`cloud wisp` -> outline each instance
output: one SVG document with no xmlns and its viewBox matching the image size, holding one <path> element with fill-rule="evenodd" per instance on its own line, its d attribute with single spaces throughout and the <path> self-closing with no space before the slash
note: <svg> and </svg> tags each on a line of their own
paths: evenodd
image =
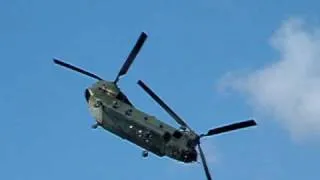
<svg viewBox="0 0 320 180">
<path fill-rule="evenodd" d="M 268 65 L 260 69 L 238 76 L 232 76 L 232 71 L 223 81 L 225 86 L 227 82 L 227 87 L 231 88 L 245 94 L 248 98 L 251 105 L 265 115 L 272 116 L 282 124 L 291 134 L 294 139 L 303 139 L 315 137 L 320 138 L 320 32 L 320 27 L 309 27 L 302 19 L 289 19 L 283 23 L 279 29 L 275 33 L 271 39 L 271 45 L 279 54 L 277 61 L 273 61 Z"/>
</svg>

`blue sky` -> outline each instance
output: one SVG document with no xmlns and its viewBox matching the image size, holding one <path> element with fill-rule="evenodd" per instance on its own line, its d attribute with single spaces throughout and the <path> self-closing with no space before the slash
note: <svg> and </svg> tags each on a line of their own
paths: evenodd
<svg viewBox="0 0 320 180">
<path fill-rule="evenodd" d="M 240 2 L 234 0 L 164 1 L 152 2 L 144 0 L 132 1 L 98 1 L 80 0 L 76 1 L 2 0 L 0 4 L 0 40 L 1 64 L 0 79 L 2 83 L 0 105 L 2 114 L 0 130 L 0 179 L 20 180 L 61 179 L 152 179 L 157 180 L 182 178 L 187 179 L 205 179 L 201 164 L 183 165 L 167 158 L 159 158 L 152 154 L 148 159 L 141 159 L 141 149 L 101 129 L 93 130 L 89 128 L 94 122 L 89 113 L 83 96 L 84 88 L 88 87 L 94 80 L 73 72 L 55 66 L 52 62 L 53 57 L 60 58 L 84 68 L 108 79 L 113 80 L 141 31 L 146 31 L 150 36 L 127 76 L 121 80 L 120 86 L 135 105 L 173 125 L 174 121 L 135 84 L 138 79 L 142 79 L 153 89 L 181 116 L 198 132 L 204 132 L 212 127 L 253 117 L 257 118 L 258 127 L 209 138 L 203 141 L 204 150 L 210 160 L 210 168 L 214 179 L 263 180 L 303 179 L 308 180 L 320 178 L 317 172 L 320 148 L 318 136 L 302 138 L 297 129 L 283 112 L 282 107 L 270 114 L 255 108 L 266 102 L 270 102 L 266 109 L 274 109 L 275 101 L 260 97 L 266 94 L 249 91 L 233 91 L 227 93 L 219 87 L 227 73 L 245 71 L 244 76 L 256 77 L 253 72 L 281 60 L 282 51 L 278 51 L 270 44 L 270 40 L 279 29 L 291 18 L 299 18 L 306 22 L 307 30 L 319 27 L 319 1 L 289 1 L 281 0 L 259 1 L 245 0 Z M 314 127 L 312 134 L 317 135 L 320 124 L 318 120 L 310 122 L 302 118 L 297 127 Z M 257 82 L 260 90 L 269 88 L 263 82 Z M 319 47 L 317 41 L 310 40 L 313 47 Z M 252 87 L 252 83 L 244 83 L 246 87 Z M 285 89 L 284 94 L 288 94 L 291 90 Z M 296 34 L 292 33 L 287 38 L 289 39 Z M 280 48 L 288 44 L 280 43 Z M 284 47 L 285 55 L 289 54 Z"/>
</svg>

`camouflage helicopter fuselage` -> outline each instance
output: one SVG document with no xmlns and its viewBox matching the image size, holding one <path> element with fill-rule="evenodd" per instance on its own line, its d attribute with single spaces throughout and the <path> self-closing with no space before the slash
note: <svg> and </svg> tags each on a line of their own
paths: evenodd
<svg viewBox="0 0 320 180">
<path fill-rule="evenodd" d="M 206 160 L 200 144 L 200 139 L 206 137 L 228 132 L 257 125 L 254 120 L 243 121 L 214 128 L 203 134 L 198 134 L 182 119 L 144 83 L 139 79 L 138 84 L 180 125 L 180 128 L 175 128 L 140 110 L 133 105 L 119 88 L 117 84 L 120 78 L 125 75 L 139 52 L 143 44 L 147 37 L 146 33 L 142 32 L 137 41 L 117 75 L 114 81 L 105 81 L 100 77 L 92 73 L 80 68 L 54 58 L 54 63 L 98 80 L 95 84 L 85 90 L 85 97 L 92 115 L 96 122 L 93 128 L 101 127 L 110 132 L 139 146 L 144 149 L 143 156 L 146 157 L 149 151 L 161 157 L 166 156 L 187 163 L 195 162 L 200 157 L 207 179 L 212 180 Z M 195 151 L 197 146 L 199 152 Z"/>
<path fill-rule="evenodd" d="M 199 137 L 194 133 L 190 131 L 178 129 L 171 126 L 146 113 L 141 111 L 133 106 L 127 98 L 114 83 L 102 80 L 104 81 L 99 81 L 85 90 L 85 96 L 91 113 L 98 125 L 108 131 L 139 146 L 144 149 L 153 153 L 161 157 L 164 156 L 168 156 L 182 162 L 193 162 L 197 160 L 196 142 Z"/>
</svg>

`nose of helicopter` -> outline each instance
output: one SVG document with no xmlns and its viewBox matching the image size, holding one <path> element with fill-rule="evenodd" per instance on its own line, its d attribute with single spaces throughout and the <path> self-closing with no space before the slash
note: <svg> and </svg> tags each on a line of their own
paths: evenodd
<svg viewBox="0 0 320 180">
<path fill-rule="evenodd" d="M 91 96 L 92 95 L 89 89 L 86 89 L 85 92 L 85 98 L 87 102 L 88 103 Z"/>
</svg>

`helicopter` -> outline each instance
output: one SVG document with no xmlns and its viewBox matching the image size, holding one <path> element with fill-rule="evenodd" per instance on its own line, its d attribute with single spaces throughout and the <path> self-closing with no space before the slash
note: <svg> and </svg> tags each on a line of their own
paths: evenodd
<svg viewBox="0 0 320 180">
<path fill-rule="evenodd" d="M 84 90 L 84 96 L 91 114 L 95 121 L 91 128 L 95 129 L 100 127 L 130 142 L 135 144 L 143 149 L 142 156 L 147 157 L 149 151 L 160 157 L 166 156 L 184 163 L 189 163 L 198 162 L 198 157 L 200 157 L 205 174 L 208 180 L 212 179 L 200 141 L 202 138 L 227 132 L 239 129 L 257 125 L 254 119 L 234 123 L 211 129 L 203 134 L 198 134 L 181 118 L 150 88 L 142 80 L 138 80 L 137 84 L 156 102 L 179 124 L 179 128 L 174 127 L 150 114 L 149 114 L 134 106 L 118 86 L 118 82 L 122 76 L 126 75 L 130 67 L 141 49 L 147 38 L 147 34 L 142 31 L 135 44 L 114 80 L 112 81 L 105 80 L 98 76 L 92 73 L 53 57 L 54 63 L 61 66 L 78 72 L 97 80 L 94 84 Z"/>
</svg>

